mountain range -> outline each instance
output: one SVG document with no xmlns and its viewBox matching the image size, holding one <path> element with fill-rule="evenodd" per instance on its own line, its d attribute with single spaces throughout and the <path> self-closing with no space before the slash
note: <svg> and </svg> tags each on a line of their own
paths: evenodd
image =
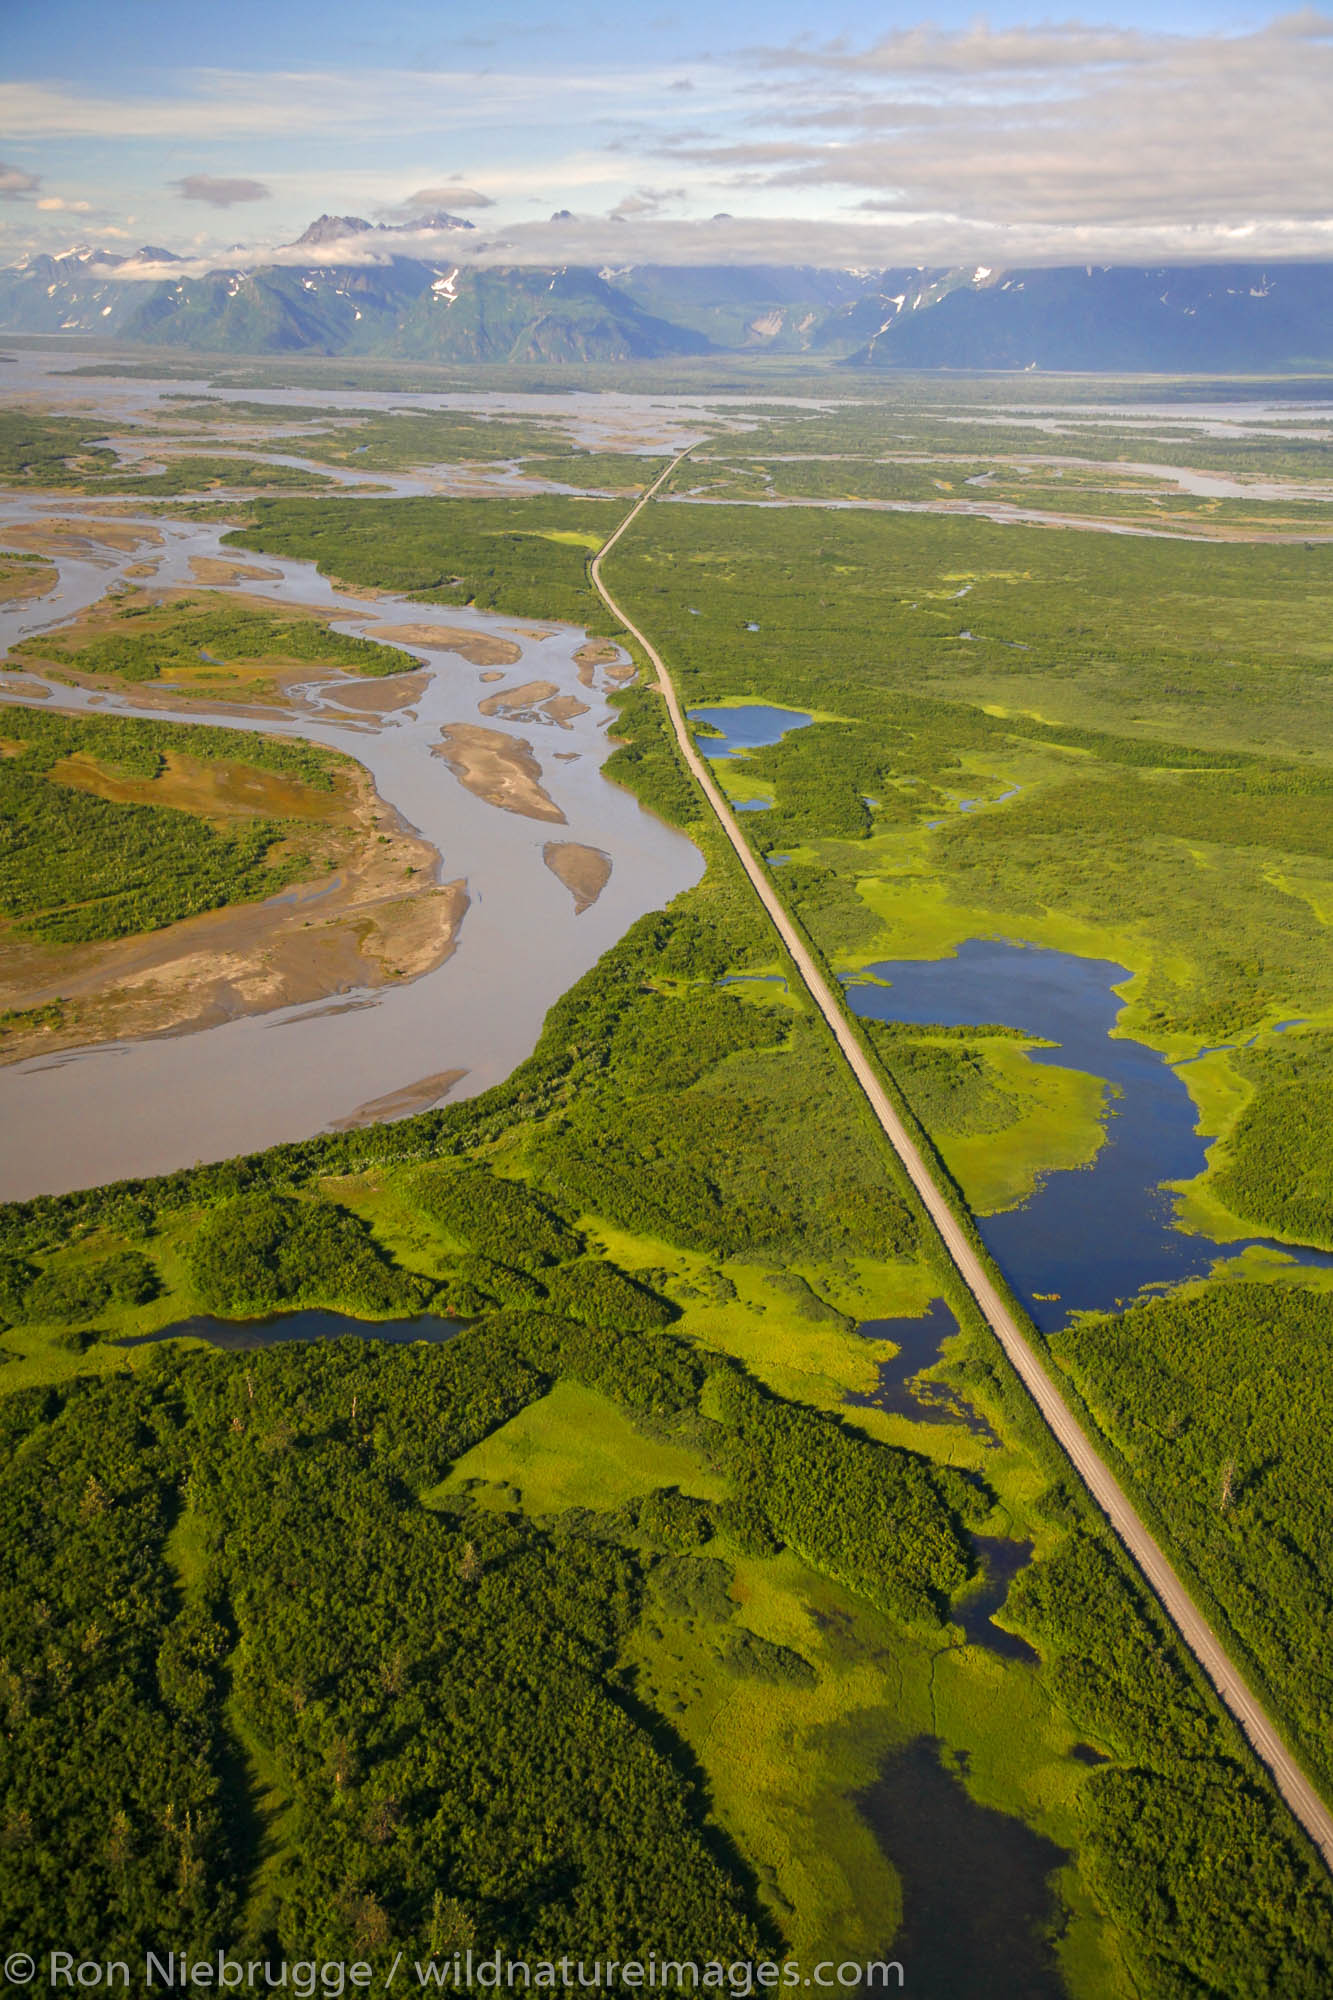
<svg viewBox="0 0 1333 2000">
<path fill-rule="evenodd" d="M 96 334 L 150 346 L 247 355 L 310 353 L 451 362 L 614 362 L 696 355 L 766 352 L 827 357 L 861 368 L 1155 372 L 1300 372 L 1333 366 L 1333 262 L 1139 267 L 825 269 L 793 265 L 508 266 L 467 261 L 469 222 L 442 212 L 397 225 L 324 214 L 268 263 L 242 251 L 205 273 L 167 250 L 147 245 L 127 258 L 81 247 L 0 270 L 0 332 Z"/>
</svg>

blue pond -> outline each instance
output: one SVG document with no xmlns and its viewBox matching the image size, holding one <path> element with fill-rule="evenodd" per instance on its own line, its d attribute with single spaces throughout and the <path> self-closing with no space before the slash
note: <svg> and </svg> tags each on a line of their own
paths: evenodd
<svg viewBox="0 0 1333 2000">
<path fill-rule="evenodd" d="M 1075 1068 L 1104 1078 L 1119 1092 L 1108 1100 L 1107 1139 L 1090 1168 L 1050 1173 L 1021 1207 L 977 1220 L 992 1253 L 1039 1327 L 1049 1332 L 1080 1309 L 1111 1310 L 1148 1287 L 1175 1284 L 1207 1273 L 1214 1261 L 1256 1243 L 1304 1263 L 1333 1267 L 1333 1254 L 1252 1239 L 1220 1245 L 1208 1236 L 1187 1234 L 1173 1226 L 1174 1196 L 1161 1183 L 1191 1179 L 1205 1167 L 1205 1142 L 1194 1129 L 1197 1115 L 1183 1078 L 1162 1057 L 1139 1042 L 1110 1037 L 1122 1003 L 1112 988 L 1130 976 L 1121 965 L 995 941 L 971 940 L 945 960 L 881 962 L 866 970 L 885 985 L 847 981 L 848 1002 L 859 1016 L 921 1024 L 1008 1026 L 1059 1045 L 1030 1053 L 1030 1060 Z"/>
<path fill-rule="evenodd" d="M 759 703 L 748 703 L 738 706 L 700 707 L 689 711 L 690 720 L 704 723 L 721 732 L 720 737 L 700 738 L 699 749 L 711 760 L 725 759 L 778 742 L 788 732 L 811 725 L 813 718 L 806 713 Z"/>
</svg>

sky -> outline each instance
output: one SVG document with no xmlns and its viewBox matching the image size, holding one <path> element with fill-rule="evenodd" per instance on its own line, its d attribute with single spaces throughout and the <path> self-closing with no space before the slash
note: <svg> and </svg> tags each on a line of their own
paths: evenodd
<svg viewBox="0 0 1333 2000">
<path fill-rule="evenodd" d="M 1333 256 L 1333 12 L 1246 12 L 1181 0 L 1054 19 L 1027 6 L 910 8 L 848 0 L 746 0 L 574 10 L 567 0 L 493 0 L 491 12 L 445 0 L 113 0 L 0 0 L 0 264 L 82 243 L 119 256 L 159 244 L 203 267 L 272 261 L 321 212 L 401 225 L 442 209 L 475 225 L 446 238 L 409 229 L 397 246 L 491 263 L 806 262 L 845 266 L 1262 260 Z M 384 238 L 348 250 L 364 260 L 387 254 Z"/>
</svg>

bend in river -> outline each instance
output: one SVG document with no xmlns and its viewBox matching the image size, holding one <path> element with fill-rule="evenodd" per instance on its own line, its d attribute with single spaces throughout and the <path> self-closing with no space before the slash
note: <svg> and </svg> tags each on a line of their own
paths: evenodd
<svg viewBox="0 0 1333 2000">
<path fill-rule="evenodd" d="M 35 698 L 68 710 L 127 713 L 302 737 L 346 753 L 369 769 L 381 798 L 438 850 L 440 881 L 464 880 L 470 902 L 451 958 L 418 979 L 239 1018 L 180 1037 L 163 1036 L 35 1057 L 0 1069 L 0 1113 L 8 1138 L 0 1173 L 0 1200 L 155 1173 L 297 1139 L 395 1107 L 425 1109 L 417 1087 L 462 1070 L 452 1095 L 472 1095 L 503 1079 L 533 1049 L 546 1011 L 635 921 L 698 880 L 704 864 L 696 848 L 603 776 L 615 673 L 576 662 L 582 631 L 463 608 L 430 606 L 385 594 L 364 600 L 339 591 L 308 563 L 263 556 L 264 577 L 243 582 L 248 596 L 316 607 L 340 629 L 378 638 L 382 628 L 412 627 L 410 652 L 426 660 L 425 685 L 411 707 L 383 713 L 357 706 L 355 697 L 393 684 L 318 670 L 281 705 L 262 712 L 186 699 L 165 708 L 160 680 L 150 709 L 125 694 L 45 683 L 32 674 L 0 676 L 0 701 Z M 575 898 L 547 863 L 551 821 L 504 809 L 460 782 L 436 750 L 446 728 L 463 726 L 530 749 L 544 792 L 564 822 L 560 838 L 603 856 L 607 875 L 593 902 Z M 99 548 L 55 557 L 61 576 L 55 593 L 0 610 L 0 643 L 62 624 L 102 597 L 144 551 Z M 198 586 L 189 564 L 200 557 L 233 562 L 242 552 L 220 546 L 221 528 L 163 516 L 138 522 L 163 538 L 146 553 L 156 565 L 151 587 Z M 519 656 L 499 680 L 429 640 L 432 632 L 469 631 L 508 642 Z M 483 698 L 550 682 L 565 699 L 555 710 L 479 713 Z M 0 503 L 0 520 L 62 515 L 69 507 L 45 495 Z"/>
</svg>

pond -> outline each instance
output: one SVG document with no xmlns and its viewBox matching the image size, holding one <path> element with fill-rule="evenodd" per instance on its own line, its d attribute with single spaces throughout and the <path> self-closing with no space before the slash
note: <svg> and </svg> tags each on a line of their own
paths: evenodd
<svg viewBox="0 0 1333 2000">
<path fill-rule="evenodd" d="M 305 1342 L 351 1336 L 396 1344 L 419 1342 L 442 1344 L 452 1341 L 466 1322 L 427 1314 L 411 1318 L 369 1322 L 332 1311 L 309 1309 L 259 1319 L 233 1320 L 204 1315 L 193 1316 L 144 1335 L 130 1337 L 115 1343 L 128 1349 L 184 1337 L 201 1339 L 220 1349 L 239 1350 L 267 1347 L 288 1342 Z"/>
<path fill-rule="evenodd" d="M 1206 1275 L 1216 1260 L 1250 1247 L 1264 1247 L 1300 1262 L 1333 1268 L 1333 1254 L 1251 1238 L 1225 1243 L 1175 1227 L 1175 1195 L 1164 1183 L 1191 1180 L 1204 1169 L 1207 1143 L 1195 1129 L 1198 1114 L 1179 1070 L 1142 1043 L 1111 1035 L 1123 1004 L 1114 989 L 1130 977 L 1125 967 L 1043 948 L 974 938 L 945 960 L 879 962 L 845 981 L 850 1006 L 862 1018 L 954 1026 L 997 1024 L 1045 1039 L 1056 1046 L 1030 1051 L 1030 1060 L 1073 1068 L 1105 1079 L 1116 1091 L 1108 1103 L 1105 1140 L 1090 1167 L 1047 1173 L 1031 1197 L 1013 1210 L 976 1218 L 984 1241 L 1039 1328 L 1050 1332 L 1079 1309 L 1113 1310 L 1145 1289 Z"/>
<path fill-rule="evenodd" d="M 1062 1912 L 1050 1878 L 1069 1858 L 1066 1852 L 1012 1816 L 975 1803 L 958 1773 L 944 1766 L 939 1742 L 922 1736 L 889 1758 L 875 1784 L 858 1795 L 857 1806 L 902 1882 L 903 1920 L 883 1956 L 898 1960 L 904 1969 L 904 1990 L 925 2000 L 958 2000 L 965 1995 L 985 1996 L 985 2000 L 1062 2000 L 1066 1992 L 1049 1938 Z"/>
<path fill-rule="evenodd" d="M 701 736 L 697 739 L 700 751 L 713 762 L 745 755 L 750 750 L 775 744 L 793 730 L 810 726 L 814 717 L 803 712 L 758 702 L 726 706 L 707 706 L 690 709 L 689 718 L 719 732 L 718 736 Z"/>
<path fill-rule="evenodd" d="M 974 1434 L 998 1443 L 990 1425 L 942 1383 L 918 1383 L 916 1378 L 940 1359 L 943 1342 L 958 1331 L 957 1320 L 943 1298 L 934 1300 L 926 1315 L 876 1319 L 861 1322 L 856 1331 L 867 1340 L 895 1343 L 896 1352 L 877 1364 L 878 1381 L 874 1390 L 849 1394 L 845 1399 L 849 1405 L 876 1409 L 924 1423 L 962 1423 Z"/>
</svg>

